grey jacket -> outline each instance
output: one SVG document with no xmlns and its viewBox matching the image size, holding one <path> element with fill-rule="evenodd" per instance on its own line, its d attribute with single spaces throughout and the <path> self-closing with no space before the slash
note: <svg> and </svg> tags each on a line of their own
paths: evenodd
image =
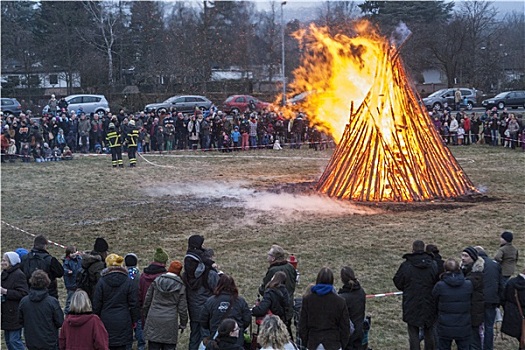
<svg viewBox="0 0 525 350">
<path fill-rule="evenodd" d="M 494 257 L 494 258 L 501 266 L 502 270 L 502 274 L 505 278 L 513 275 L 515 271 L 516 266 L 518 259 L 518 250 L 511 243 L 507 243 L 500 246 Z"/>
</svg>

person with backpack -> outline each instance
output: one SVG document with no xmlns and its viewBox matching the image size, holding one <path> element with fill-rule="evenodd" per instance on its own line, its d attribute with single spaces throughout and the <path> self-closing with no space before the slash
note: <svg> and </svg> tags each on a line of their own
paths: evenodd
<svg viewBox="0 0 525 350">
<path fill-rule="evenodd" d="M 109 248 L 108 244 L 104 238 L 98 237 L 100 238 L 96 238 L 93 250 L 89 252 L 85 252 L 82 256 L 81 268 L 77 274 L 77 287 L 83 290 L 87 293 L 91 300 L 93 300 L 94 289 L 100 278 L 102 270 L 106 267 L 105 260 Z"/>
<path fill-rule="evenodd" d="M 215 289 L 218 283 L 219 275 L 213 266 L 215 262 L 207 256 L 206 251 L 203 247 L 204 237 L 200 235 L 192 235 L 188 240 L 188 249 L 184 261 L 184 267 L 183 280 L 186 286 L 187 297 L 190 322 L 190 331 L 189 350 L 197 350 L 201 341 L 205 335 L 202 330 L 200 322 L 200 315 L 204 305 L 208 298 L 212 296 Z"/>
<path fill-rule="evenodd" d="M 63 260 L 64 280 L 64 284 L 67 291 L 67 295 L 66 304 L 64 309 L 64 313 L 68 315 L 70 304 L 71 298 L 77 288 L 77 283 L 76 281 L 78 272 L 81 268 L 81 264 L 82 260 L 81 257 L 77 251 L 75 246 L 67 246 L 65 252 L 65 257 Z"/>
<path fill-rule="evenodd" d="M 46 249 L 48 245 L 48 240 L 42 235 L 35 236 L 33 247 L 29 253 L 22 258 L 21 264 L 21 268 L 25 275 L 28 281 L 31 277 L 34 271 L 38 269 L 42 270 L 46 272 L 50 280 L 48 288 L 49 295 L 57 299 L 58 299 L 57 278 L 63 277 L 64 271 L 61 263 L 54 257 L 50 255 Z"/>
<path fill-rule="evenodd" d="M 262 300 L 256 306 L 252 308 L 252 315 L 256 317 L 263 317 L 269 312 L 280 317 L 285 324 L 289 323 L 286 315 L 290 313 L 291 304 L 289 296 L 285 285 L 287 277 L 286 273 L 282 271 L 278 271 L 274 275 L 266 287 Z"/>
</svg>

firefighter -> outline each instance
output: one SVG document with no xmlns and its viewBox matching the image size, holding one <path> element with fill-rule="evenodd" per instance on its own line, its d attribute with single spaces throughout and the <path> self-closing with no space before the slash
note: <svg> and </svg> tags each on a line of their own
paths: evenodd
<svg viewBox="0 0 525 350">
<path fill-rule="evenodd" d="M 115 125 L 112 121 L 108 126 L 108 132 L 106 138 L 110 147 L 112 156 L 112 165 L 115 169 L 117 166 L 123 167 L 122 153 L 122 149 L 120 141 L 120 135 Z"/>
<path fill-rule="evenodd" d="M 128 126 L 129 124 L 126 140 L 127 145 L 128 149 L 128 155 L 130 167 L 135 167 L 137 162 L 136 155 L 137 148 L 139 135 L 139 131 L 135 126 L 135 122 L 133 119 L 129 121 Z"/>
</svg>

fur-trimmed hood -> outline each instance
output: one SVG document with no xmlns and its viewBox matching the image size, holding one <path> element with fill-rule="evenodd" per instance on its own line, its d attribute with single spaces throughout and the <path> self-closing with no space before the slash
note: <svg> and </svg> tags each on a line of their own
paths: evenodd
<svg viewBox="0 0 525 350">
<path fill-rule="evenodd" d="M 478 258 L 474 263 L 472 266 L 472 272 L 483 272 L 484 268 L 484 264 L 485 264 L 484 260 L 482 257 L 478 257 Z"/>
</svg>

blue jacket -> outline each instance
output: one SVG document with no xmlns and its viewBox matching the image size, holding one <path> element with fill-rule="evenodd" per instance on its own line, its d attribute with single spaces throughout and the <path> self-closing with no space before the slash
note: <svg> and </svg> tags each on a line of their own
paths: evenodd
<svg viewBox="0 0 525 350">
<path fill-rule="evenodd" d="M 76 290 L 77 287 L 76 282 L 77 273 L 81 267 L 82 260 L 80 256 L 77 256 L 73 258 L 67 256 L 63 261 L 64 279 L 64 283 L 67 290 Z"/>
<path fill-rule="evenodd" d="M 471 337 L 471 299 L 473 291 L 472 283 L 468 280 L 460 273 L 452 273 L 448 272 L 443 275 L 441 280 L 434 287 L 432 294 L 436 301 L 438 312 L 438 321 L 437 330 L 440 338 L 451 339 L 462 339 Z"/>
</svg>

